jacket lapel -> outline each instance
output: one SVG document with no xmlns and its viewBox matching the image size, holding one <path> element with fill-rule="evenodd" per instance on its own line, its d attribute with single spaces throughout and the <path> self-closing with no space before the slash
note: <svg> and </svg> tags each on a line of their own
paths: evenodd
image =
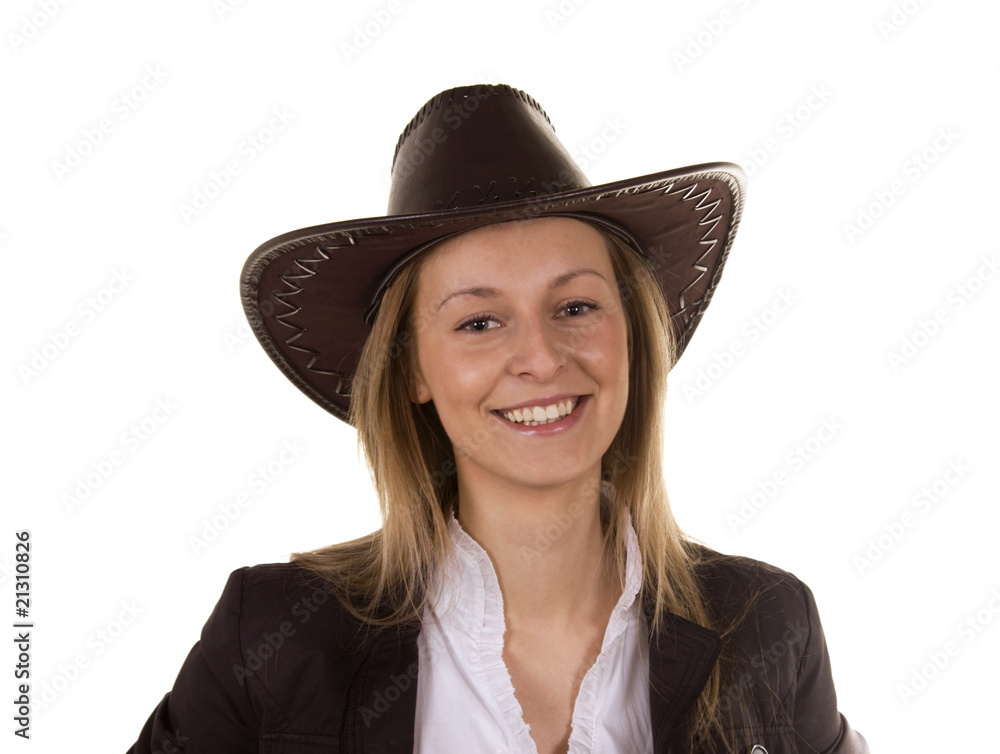
<svg viewBox="0 0 1000 754">
<path fill-rule="evenodd" d="M 686 716 L 694 704 L 708 679 L 721 650 L 721 639 L 717 633 L 667 612 L 662 618 L 658 632 L 650 634 L 649 657 L 649 687 L 651 719 L 655 752 L 666 752 L 672 740 L 681 729 Z M 651 626 L 652 616 L 647 603 L 646 610 L 647 623 Z"/>
<path fill-rule="evenodd" d="M 383 631 L 373 638 L 368 647 L 367 656 L 350 684 L 341 738 L 341 751 L 345 753 L 390 754 L 412 751 L 416 705 L 419 624 L 408 624 L 396 630 Z M 655 752 L 666 752 L 708 679 L 721 650 L 721 640 L 717 633 L 667 612 L 663 617 L 658 631 L 650 634 L 649 653 L 649 687 L 650 711 Z M 646 609 L 647 624 L 651 624 L 652 616 L 647 602 Z"/>
<path fill-rule="evenodd" d="M 414 743 L 414 728 L 417 694 L 418 648 L 417 639 L 420 629 L 419 623 L 409 623 L 394 629 L 383 630 L 371 639 L 366 656 L 349 687 L 341 737 L 341 753 L 346 754 L 354 752 L 368 754 L 395 754 L 412 751 Z"/>
</svg>

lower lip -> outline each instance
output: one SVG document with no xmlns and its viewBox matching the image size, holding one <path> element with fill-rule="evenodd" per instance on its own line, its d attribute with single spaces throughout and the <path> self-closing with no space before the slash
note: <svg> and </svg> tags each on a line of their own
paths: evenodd
<svg viewBox="0 0 1000 754">
<path fill-rule="evenodd" d="M 522 435 L 544 437 L 558 434 L 567 431 L 578 423 L 589 401 L 589 396 L 582 396 L 573 412 L 557 421 L 542 425 L 530 426 L 518 423 L 511 422 L 502 416 L 494 414 L 498 421 L 502 422 L 505 426 Z"/>
</svg>

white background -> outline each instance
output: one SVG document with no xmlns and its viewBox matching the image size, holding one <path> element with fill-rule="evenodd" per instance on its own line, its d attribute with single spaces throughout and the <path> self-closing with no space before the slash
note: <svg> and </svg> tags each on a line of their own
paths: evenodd
<svg viewBox="0 0 1000 754">
<path fill-rule="evenodd" d="M 681 526 L 714 548 L 764 559 L 800 575 L 818 596 L 843 711 L 877 752 L 983 750 L 995 746 L 1000 595 L 997 549 L 998 363 L 997 197 L 997 5 L 986 2 L 797 2 L 790 0 L 674 4 L 604 0 L 490 4 L 405 0 L 366 3 L 278 2 L 68 3 L 16 0 L 3 7 L 0 256 L 4 267 L 3 502 L 0 542 L 5 620 L 12 616 L 14 531 L 30 528 L 32 540 L 33 691 L 37 702 L 28 743 L 13 738 L 12 705 L 3 710 L 4 751 L 124 751 L 170 684 L 232 570 L 360 535 L 379 525 L 375 503 L 350 430 L 303 397 L 276 369 L 246 330 L 236 285 L 243 260 L 263 241 L 296 227 L 383 214 L 392 150 L 400 130 L 429 96 L 458 84 L 509 83 L 534 95 L 595 184 L 700 162 L 731 159 L 752 171 L 747 209 L 725 276 L 692 345 L 670 377 L 668 487 Z M 242 492 L 252 501 L 204 549 L 191 544 Z M 271 484 L 251 485 L 251 474 L 279 458 L 284 441 L 303 449 Z M 7 639 L 0 697 L 12 700 L 14 656 Z M 240 168 L 220 191 L 206 187 L 230 159 Z M 260 151 L 244 141 L 270 125 L 283 125 Z M 201 189 L 214 197 L 195 215 L 181 211 Z M 893 364 L 907 337 L 918 348 Z M 763 487 L 758 508 L 740 508 Z M 838 430 L 814 440 L 825 420 Z"/>
</svg>

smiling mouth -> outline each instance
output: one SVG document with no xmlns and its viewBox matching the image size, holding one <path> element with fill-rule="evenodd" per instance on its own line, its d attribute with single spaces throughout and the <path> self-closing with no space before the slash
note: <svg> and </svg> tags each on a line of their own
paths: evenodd
<svg viewBox="0 0 1000 754">
<path fill-rule="evenodd" d="M 525 426 L 540 426 L 556 422 L 571 414 L 578 407 L 581 397 L 562 400 L 546 406 L 531 406 L 505 411 L 493 411 L 498 415 L 513 423 Z"/>
</svg>

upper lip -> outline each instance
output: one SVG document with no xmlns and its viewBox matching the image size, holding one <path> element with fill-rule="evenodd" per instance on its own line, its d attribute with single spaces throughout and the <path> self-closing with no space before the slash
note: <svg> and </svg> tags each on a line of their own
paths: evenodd
<svg viewBox="0 0 1000 754">
<path fill-rule="evenodd" d="M 496 410 L 501 412 L 537 406 L 546 407 L 560 401 L 569 399 L 574 400 L 582 396 L 578 394 L 571 394 L 566 393 L 529 400 L 515 405 L 509 406 Z"/>
</svg>

